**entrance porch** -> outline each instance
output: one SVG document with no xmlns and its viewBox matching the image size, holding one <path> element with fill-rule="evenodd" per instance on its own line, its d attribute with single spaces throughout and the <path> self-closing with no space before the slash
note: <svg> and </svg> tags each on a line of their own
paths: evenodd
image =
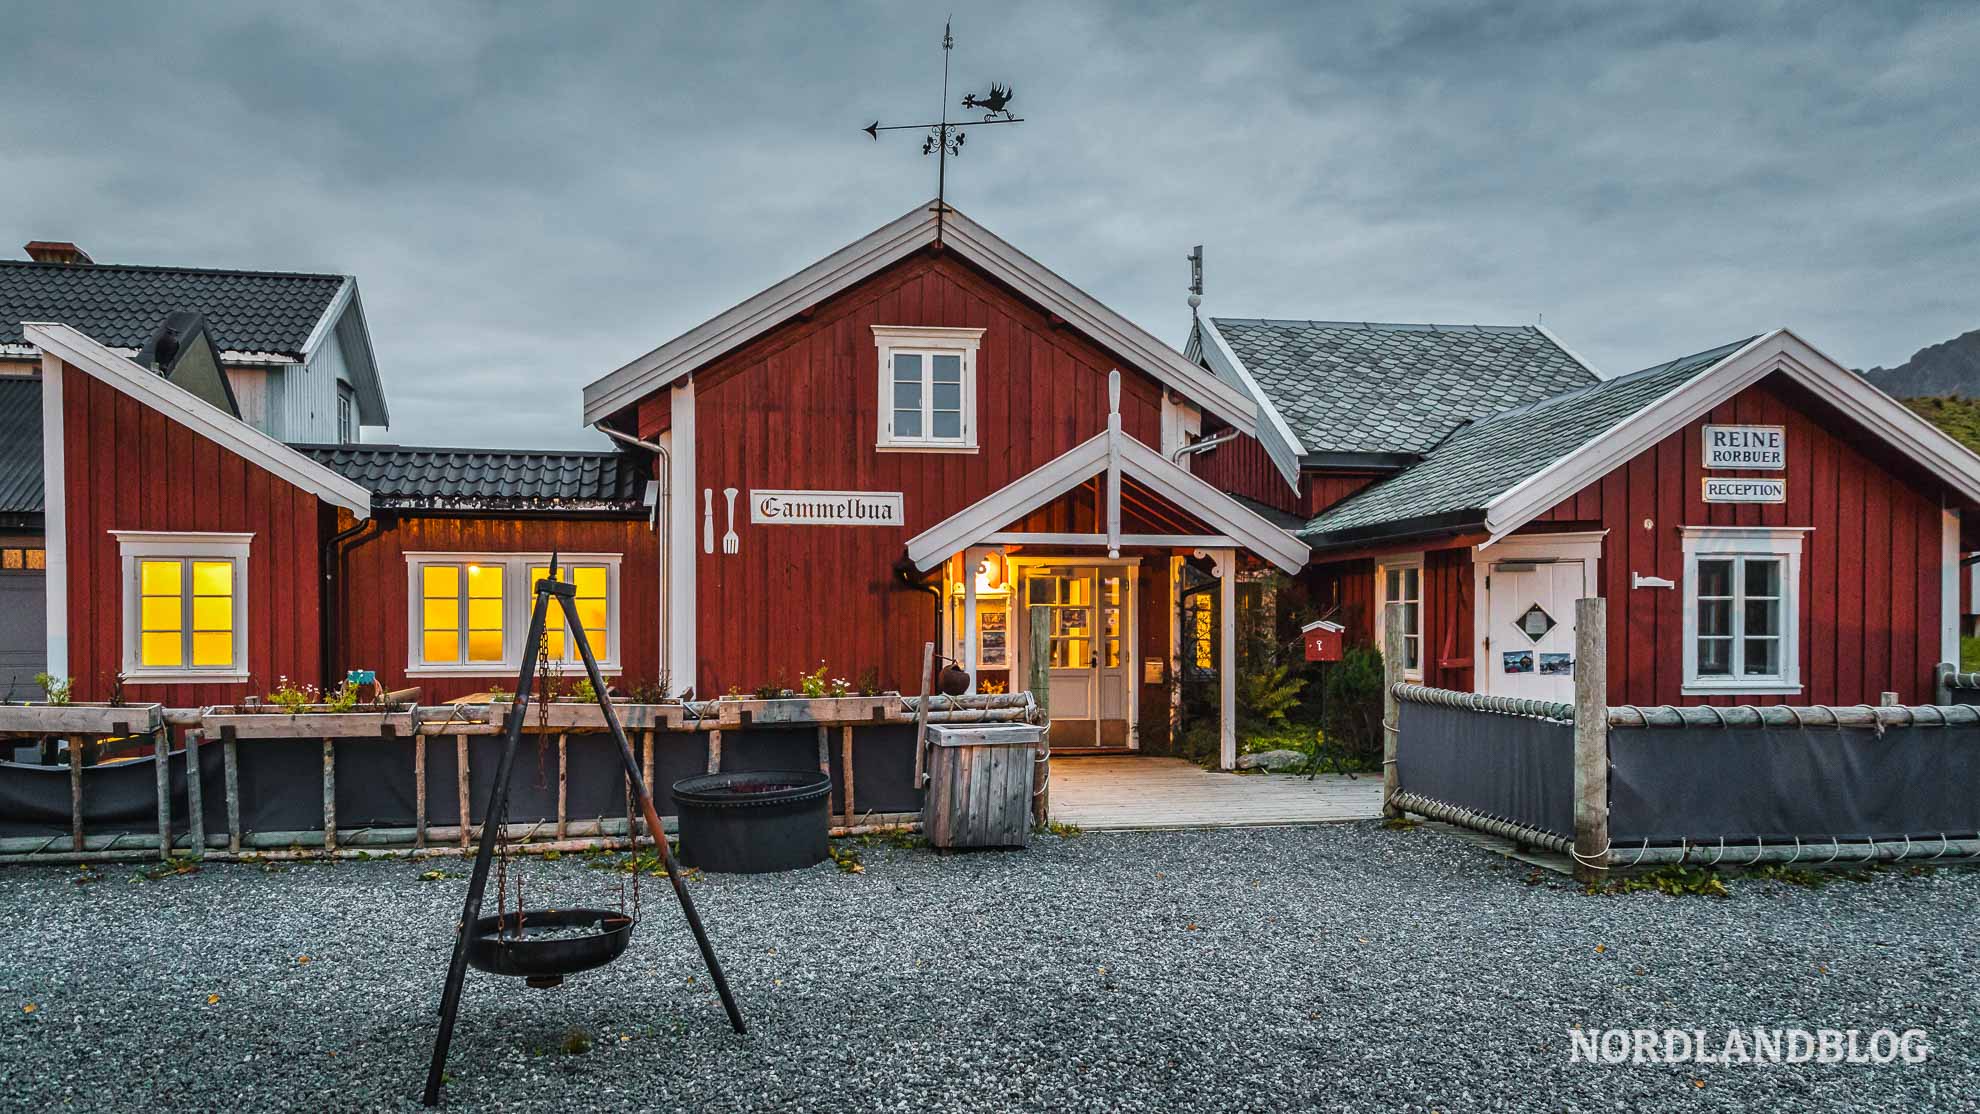
<svg viewBox="0 0 1980 1114">
<path fill-rule="evenodd" d="M 1050 820 L 1088 830 L 1173 829 L 1289 825 L 1376 819 L 1381 816 L 1381 775 L 1318 774 L 1312 777 L 1278 774 L 1241 774 L 1206 770 L 1183 759 L 1151 756 L 1072 756 L 1055 748 L 1051 769 Z"/>
</svg>

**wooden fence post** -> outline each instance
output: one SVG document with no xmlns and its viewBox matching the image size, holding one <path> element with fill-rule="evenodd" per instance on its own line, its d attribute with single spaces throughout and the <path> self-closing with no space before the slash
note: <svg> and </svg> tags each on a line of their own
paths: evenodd
<svg viewBox="0 0 1980 1114">
<path fill-rule="evenodd" d="M 1049 822 L 1050 772 L 1050 641 L 1052 608 L 1045 605 L 1030 605 L 1027 626 L 1029 636 L 1027 685 L 1037 705 L 1039 718 L 1043 721 L 1043 735 L 1035 761 L 1034 792 L 1032 807 L 1033 824 L 1041 826 Z"/>
<path fill-rule="evenodd" d="M 1605 599 L 1597 597 L 1576 600 L 1575 701 L 1573 773 L 1574 779 L 1575 878 L 1584 882 L 1598 882 L 1605 876 L 1610 858 L 1607 660 L 1607 619 Z"/>
<path fill-rule="evenodd" d="M 1941 706 L 1952 705 L 1950 678 L 1958 670 L 1956 665 L 1942 662 L 1935 665 L 1934 672 L 1934 703 Z"/>
<path fill-rule="evenodd" d="M 1405 641 L 1403 621 L 1403 603 L 1390 603 L 1385 606 L 1383 620 L 1383 768 L 1382 813 L 1385 818 L 1400 818 L 1403 812 L 1393 801 L 1400 789 L 1397 759 L 1399 740 L 1399 702 L 1393 690 L 1404 678 Z"/>
</svg>

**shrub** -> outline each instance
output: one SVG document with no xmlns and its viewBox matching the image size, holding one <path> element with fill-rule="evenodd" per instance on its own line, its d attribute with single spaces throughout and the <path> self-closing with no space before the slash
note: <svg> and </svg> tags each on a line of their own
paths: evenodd
<svg viewBox="0 0 1980 1114">
<path fill-rule="evenodd" d="M 1383 666 L 1381 654 L 1373 648 L 1362 646 L 1347 649 L 1341 662 L 1331 666 L 1326 673 L 1325 690 L 1326 707 L 1323 728 L 1328 742 L 1353 761 L 1367 766 L 1379 762 L 1382 754 Z"/>
</svg>

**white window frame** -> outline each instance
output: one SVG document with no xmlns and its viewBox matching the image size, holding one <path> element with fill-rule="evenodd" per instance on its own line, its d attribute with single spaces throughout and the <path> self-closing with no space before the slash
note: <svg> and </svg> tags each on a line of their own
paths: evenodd
<svg viewBox="0 0 1980 1114">
<path fill-rule="evenodd" d="M 1681 690 L 1684 695 L 1795 695 L 1804 691 L 1800 674 L 1799 646 L 1801 563 L 1805 536 L 1813 528 L 1795 527 L 1733 527 L 1687 526 L 1680 528 L 1684 561 L 1682 639 L 1683 681 Z M 1726 677 L 1700 677 L 1698 669 L 1698 560 L 1709 559 L 1770 558 L 1782 561 L 1780 654 L 1781 673 L 1768 676 L 1743 676 L 1738 671 L 1743 660 L 1744 600 L 1743 565 L 1735 567 L 1732 642 L 1734 675 Z"/>
<path fill-rule="evenodd" d="M 1407 681 L 1421 683 L 1424 675 L 1425 647 L 1423 627 L 1425 611 L 1424 554 L 1418 552 L 1393 556 L 1377 562 L 1375 572 L 1374 609 L 1372 638 L 1379 652 L 1386 653 L 1384 622 L 1387 604 L 1387 575 L 1392 570 L 1414 569 L 1417 576 L 1416 623 L 1414 632 L 1405 630 L 1406 638 L 1414 637 L 1417 649 L 1417 667 L 1404 669 L 1403 674 Z M 1411 602 L 1405 599 L 1396 602 Z"/>
<path fill-rule="evenodd" d="M 985 329 L 967 328 L 874 325 L 872 329 L 877 352 L 877 450 L 886 451 L 974 453 L 978 451 L 976 415 L 977 355 Z M 893 363 L 895 354 L 920 354 L 923 358 L 922 392 L 923 437 L 896 437 L 893 428 Z M 936 355 L 953 355 L 961 357 L 961 401 L 960 436 L 953 438 L 937 438 L 932 435 L 932 358 Z"/>
<path fill-rule="evenodd" d="M 248 561 L 253 533 L 109 531 L 118 541 L 122 582 L 122 672 L 126 681 L 136 683 L 242 683 L 250 678 L 248 630 Z M 141 615 L 138 560 L 139 559 L 226 560 L 233 563 L 233 662 L 227 666 L 192 666 L 146 667 L 141 664 L 139 652 Z M 192 620 L 189 609 L 181 618 L 187 626 Z"/>
<path fill-rule="evenodd" d="M 529 568 L 549 565 L 550 552 L 510 553 L 409 551 L 405 555 L 407 563 L 407 661 L 406 678 L 473 677 L 511 677 L 520 669 L 534 600 Z M 470 564 L 503 567 L 503 654 L 500 662 L 427 662 L 423 658 L 422 570 L 429 565 L 465 565 Z M 606 647 L 592 647 L 602 675 L 619 675 L 624 671 L 620 659 L 623 621 L 621 575 L 622 553 L 559 553 L 557 557 L 560 569 L 576 566 L 606 566 L 608 579 Z M 567 676 L 583 674 L 581 661 L 558 662 Z"/>
</svg>

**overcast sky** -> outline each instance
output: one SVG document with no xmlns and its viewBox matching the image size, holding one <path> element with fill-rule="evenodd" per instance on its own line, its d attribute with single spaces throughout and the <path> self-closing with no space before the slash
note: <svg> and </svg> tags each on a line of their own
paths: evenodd
<svg viewBox="0 0 1980 1114">
<path fill-rule="evenodd" d="M 1219 315 L 1546 325 L 1605 372 L 1620 372 L 1785 324 L 1850 366 L 1886 365 L 1980 324 L 1980 5 L 1671 3 L 1618 6 L 1574 3 L 1119 6 L 1009 3 L 956 7 L 955 92 L 1009 81 L 1026 124 L 974 131 L 951 175 L 950 202 L 1130 318 L 1180 347 L 1188 331 L 1186 251 L 1207 245 L 1207 311 Z M 77 240 L 100 261 L 328 271 L 358 275 L 400 443 L 576 447 L 603 441 L 579 425 L 581 386 L 929 198 L 936 169 L 910 132 L 870 142 L 867 122 L 921 122 L 938 108 L 943 10 L 916 5 L 410 4 L 20 4 L 0 1 L 0 255 L 33 238 Z"/>
</svg>

